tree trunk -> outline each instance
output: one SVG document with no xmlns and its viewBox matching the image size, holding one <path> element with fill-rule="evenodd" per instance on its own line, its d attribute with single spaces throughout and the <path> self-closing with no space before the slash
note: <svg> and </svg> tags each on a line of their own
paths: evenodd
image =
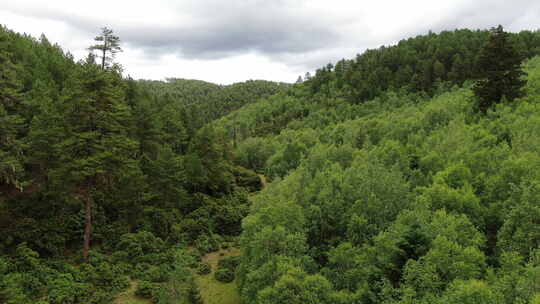
<svg viewBox="0 0 540 304">
<path fill-rule="evenodd" d="M 103 50 L 102 59 L 102 63 L 101 67 L 103 71 L 105 67 L 106 54 L 106 50 L 104 46 Z"/>
<path fill-rule="evenodd" d="M 85 227 L 83 245 L 83 259 L 86 264 L 88 262 L 88 258 L 90 245 L 90 241 L 92 230 L 92 219 L 91 215 L 92 209 L 92 201 L 89 195 L 88 194 L 85 198 Z"/>
<path fill-rule="evenodd" d="M 233 147 L 236 148 L 237 146 L 237 130 L 235 125 L 233 128 Z"/>
</svg>

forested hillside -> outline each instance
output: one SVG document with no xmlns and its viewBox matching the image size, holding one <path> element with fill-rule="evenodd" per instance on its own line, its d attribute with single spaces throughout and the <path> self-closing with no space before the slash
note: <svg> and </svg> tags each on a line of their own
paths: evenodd
<svg viewBox="0 0 540 304">
<path fill-rule="evenodd" d="M 540 31 L 505 34 L 501 28 L 484 31 L 457 30 L 415 37 L 328 65 L 294 85 L 255 80 L 224 86 L 193 80 L 144 81 L 124 77 L 118 65 L 101 63 L 92 55 L 79 62 L 44 37 L 36 39 L 0 27 L 0 304 L 118 303 L 118 294 L 134 289 L 135 294 L 154 303 L 202 303 L 200 287 L 230 289 L 231 285 L 215 285 L 215 280 L 237 285 L 243 303 L 403 303 L 540 303 Z M 238 296 L 231 297 L 214 303 L 233 303 Z"/>
<path fill-rule="evenodd" d="M 166 82 L 160 81 L 148 81 L 142 80 L 138 81 L 139 87 L 160 102 L 172 103 L 181 106 L 184 114 L 182 119 L 190 130 L 197 129 L 214 120 L 224 116 L 229 113 L 247 104 L 256 102 L 259 98 L 271 96 L 283 90 L 289 85 L 284 83 L 278 83 L 261 80 L 250 80 L 245 82 L 224 86 L 197 80 L 179 79 L 170 78 Z"/>
<path fill-rule="evenodd" d="M 183 81 L 172 82 L 163 96 L 150 89 L 161 90 L 160 83 L 149 84 L 123 78 L 115 65 L 100 66 L 93 55 L 79 62 L 43 37 L 36 39 L 0 28 L 0 236 L 0 303 L 111 303 L 115 295 L 128 287 L 130 279 L 139 282 L 138 294 L 167 304 L 182 300 L 194 303 L 200 301 L 189 266 L 197 267 L 200 255 L 219 248 L 223 241 L 233 240 L 240 232 L 240 222 L 248 210 L 248 193 L 260 188 L 260 180 L 252 171 L 233 165 L 230 145 L 220 131 L 204 124 L 194 125 L 189 119 L 191 114 L 204 122 L 242 105 L 279 89 L 280 85 L 268 82 L 249 82 L 221 89 L 211 94 L 211 99 L 184 92 L 182 99 L 172 93 L 183 91 L 175 86 Z M 207 113 L 203 109 L 212 108 L 221 105 L 217 112 Z M 190 110 L 190 103 L 201 107 Z"/>
<path fill-rule="evenodd" d="M 482 79 L 482 71 L 494 69 L 474 64 L 485 59 L 488 32 L 462 30 L 418 37 L 402 41 L 396 46 L 366 52 L 352 61 L 345 61 L 318 71 L 315 76 L 287 92 L 247 106 L 214 123 L 237 134 L 236 162 L 264 174 L 273 181 L 268 188 L 254 198 L 249 216 L 244 219 L 241 243 L 243 254 L 238 272 L 240 291 L 246 303 L 536 303 L 540 298 L 540 234 L 538 228 L 540 216 L 540 107 L 540 57 L 530 57 L 539 53 L 539 32 L 526 32 L 505 36 L 520 58 L 531 58 L 524 62 L 527 83 L 521 98 L 504 100 L 482 113 L 472 80 Z M 459 77 L 452 73 L 460 64 L 443 58 L 461 58 L 468 62 Z M 385 78 L 378 77 L 378 72 L 393 66 L 399 67 Z M 399 70 L 407 68 L 406 61 L 415 73 L 401 79 Z M 446 72 L 433 79 L 437 62 L 443 63 Z M 341 75 L 359 75 L 357 83 Z M 416 49 L 407 60 L 402 55 Z M 416 79 L 432 79 L 421 85 Z M 416 68 L 428 63 L 426 70 Z M 343 72 L 341 64 L 349 65 Z"/>
<path fill-rule="evenodd" d="M 341 60 L 334 65 L 330 64 L 318 70 L 313 78 L 307 77 L 310 81 L 311 92 L 329 95 L 336 94 L 345 98 L 350 102 L 355 103 L 373 99 L 389 89 L 403 89 L 409 92 L 423 92 L 431 95 L 441 83 L 447 86 L 456 85 L 461 86 L 465 81 L 479 79 L 482 68 L 479 55 L 489 36 L 488 31 L 473 31 L 465 29 L 464 30 L 444 31 L 438 34 L 433 33 L 403 40 L 396 45 L 367 51 L 359 55 L 353 60 Z M 509 37 L 521 58 L 530 58 L 540 52 L 540 38 L 538 32 L 524 31 Z"/>
</svg>

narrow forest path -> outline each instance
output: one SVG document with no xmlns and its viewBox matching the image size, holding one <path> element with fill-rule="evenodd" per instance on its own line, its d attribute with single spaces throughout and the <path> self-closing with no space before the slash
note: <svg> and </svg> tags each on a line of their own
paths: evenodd
<svg viewBox="0 0 540 304">
<path fill-rule="evenodd" d="M 214 274 L 217 269 L 218 262 L 223 258 L 240 255 L 240 249 L 232 247 L 227 249 L 221 249 L 216 252 L 209 253 L 202 257 L 202 262 L 210 264 L 211 268 L 211 273 L 204 275 L 196 275 L 195 280 L 198 286 L 204 304 L 241 304 L 241 299 L 236 284 L 236 279 L 229 283 L 218 282 L 214 277 Z"/>
<path fill-rule="evenodd" d="M 208 263 L 211 267 L 211 273 L 204 275 L 195 274 L 195 280 L 204 304 L 240 304 L 242 303 L 235 280 L 229 283 L 218 282 L 214 277 L 214 274 L 217 269 L 218 262 L 222 259 L 233 256 L 241 256 L 241 250 L 235 247 L 231 247 L 226 249 L 220 249 L 219 251 L 208 253 L 202 257 L 202 263 Z M 262 190 L 268 186 L 268 182 L 266 178 L 263 174 L 257 174 L 260 180 Z M 258 192 L 254 192 L 249 195 L 254 195 Z"/>
</svg>

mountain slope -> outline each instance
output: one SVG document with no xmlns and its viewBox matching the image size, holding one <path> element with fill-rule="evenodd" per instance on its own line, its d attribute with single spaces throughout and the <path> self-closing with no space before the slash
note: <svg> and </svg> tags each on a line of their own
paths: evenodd
<svg viewBox="0 0 540 304">
<path fill-rule="evenodd" d="M 201 303 L 193 273 L 202 254 L 219 249 L 222 240 L 234 241 L 240 231 L 240 222 L 248 210 L 248 192 L 260 189 L 260 179 L 254 172 L 234 165 L 231 160 L 231 147 L 219 130 L 203 124 L 215 114 L 195 110 L 200 123 L 191 123 L 186 116 L 188 104 L 156 95 L 134 80 L 124 78 L 116 68 L 103 68 L 90 56 L 79 62 L 42 36 L 39 40 L 0 27 L 0 236 L 0 302 L 12 304 L 39 303 L 111 303 L 117 294 L 128 288 L 131 282 L 138 282 L 135 294 L 162 303 Z M 239 88 L 240 103 L 257 99 L 259 93 L 264 94 L 266 85 L 247 85 L 246 92 Z M 216 92 L 216 99 L 206 102 L 206 96 L 197 103 L 202 109 L 216 105 L 224 95 Z M 269 84 L 270 92 L 280 85 Z M 238 92 L 231 89 L 231 97 Z"/>
<path fill-rule="evenodd" d="M 191 128 L 198 129 L 206 124 L 246 105 L 257 101 L 262 98 L 278 93 L 288 87 L 288 84 L 261 80 L 250 80 L 245 82 L 228 85 L 218 85 L 198 80 L 178 79 L 171 78 L 165 82 L 161 81 L 149 81 L 141 80 L 137 81 L 139 87 L 153 98 L 159 100 L 155 102 L 160 105 L 164 102 L 172 103 L 181 108 L 184 113 L 184 120 L 189 122 Z"/>
<path fill-rule="evenodd" d="M 527 303 L 540 291 L 534 284 L 540 269 L 537 259 L 540 237 L 535 224 L 540 217 L 540 162 L 539 95 L 540 56 L 525 63 L 529 75 L 525 97 L 510 104 L 502 104 L 485 116 L 473 112 L 474 99 L 469 87 L 439 90 L 433 98 L 407 93 L 385 93 L 372 101 L 353 106 L 337 99 L 330 102 L 289 101 L 284 97 L 283 104 L 301 104 L 309 114 L 283 123 L 274 131 L 252 132 L 262 137 L 250 137 L 238 143 L 237 161 L 263 171 L 276 181 L 254 199 L 250 214 L 243 222 L 242 245 L 244 254 L 239 272 L 240 291 L 245 300 L 251 303 L 285 303 L 308 298 L 317 303 L 455 303 L 463 301 L 474 303 Z M 220 121 L 226 123 L 252 111 L 253 107 L 278 107 L 278 97 L 250 106 Z M 349 115 L 335 114 L 342 110 Z"/>
<path fill-rule="evenodd" d="M 197 283 L 213 287 L 214 279 L 196 280 L 210 269 L 202 257 L 217 257 L 220 248 L 241 248 L 241 259 L 220 259 L 216 275 L 228 282 L 236 276 L 239 294 L 246 303 L 533 303 L 539 299 L 540 211 L 540 80 L 539 31 L 511 35 L 528 73 L 525 97 L 500 103 L 485 114 L 474 111 L 477 101 L 471 90 L 479 69 L 477 55 L 488 32 L 463 30 L 420 36 L 321 68 L 315 75 L 294 86 L 256 80 L 224 87 L 196 80 L 138 81 L 124 78 L 117 68 L 102 69 L 91 56 L 79 62 L 43 37 L 36 39 L 0 27 L 0 236 L 0 301 L 11 304 L 110 303 L 127 288 L 126 298 L 142 297 L 157 303 L 202 303 Z M 223 285 L 228 294 L 236 294 L 230 285 Z M 206 288 L 201 291 L 206 297 L 216 291 Z"/>
</svg>

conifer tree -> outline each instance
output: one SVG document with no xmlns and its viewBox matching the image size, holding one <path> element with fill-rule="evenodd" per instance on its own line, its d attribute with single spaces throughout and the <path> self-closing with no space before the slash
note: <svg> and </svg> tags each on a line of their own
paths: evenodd
<svg viewBox="0 0 540 304">
<path fill-rule="evenodd" d="M 482 78 L 473 88 L 474 93 L 478 99 L 478 109 L 485 113 L 493 104 L 500 103 L 503 97 L 508 101 L 512 101 L 516 98 L 523 97 L 522 87 L 525 85 L 526 81 L 521 78 L 525 73 L 520 69 L 522 58 L 509 40 L 509 35 L 504 31 L 502 25 L 497 26 L 499 27 L 491 29 L 489 38 L 486 44 L 481 51 L 478 63 Z"/>
<path fill-rule="evenodd" d="M 122 51 L 120 45 L 120 41 L 119 37 L 113 34 L 113 30 L 107 27 L 103 27 L 101 35 L 96 36 L 94 40 L 98 42 L 98 43 L 89 47 L 90 51 L 98 50 L 101 54 L 100 56 L 101 60 L 101 68 L 105 69 L 106 65 L 112 61 L 117 53 Z"/>
<path fill-rule="evenodd" d="M 120 76 L 113 72 L 103 72 L 90 61 L 75 72 L 59 101 L 50 101 L 42 105 L 43 111 L 33 119 L 30 136 L 33 154 L 33 162 L 47 168 L 48 187 L 63 196 L 66 200 L 80 202 L 84 216 L 83 259 L 88 262 L 88 257 L 93 227 L 93 211 L 98 202 L 95 197 L 101 193 L 119 191 L 116 187 L 128 176 L 135 177 L 139 170 L 138 162 L 133 155 L 138 149 L 137 143 L 128 136 L 131 117 L 130 109 L 124 103 L 124 97 L 120 85 Z"/>
</svg>

